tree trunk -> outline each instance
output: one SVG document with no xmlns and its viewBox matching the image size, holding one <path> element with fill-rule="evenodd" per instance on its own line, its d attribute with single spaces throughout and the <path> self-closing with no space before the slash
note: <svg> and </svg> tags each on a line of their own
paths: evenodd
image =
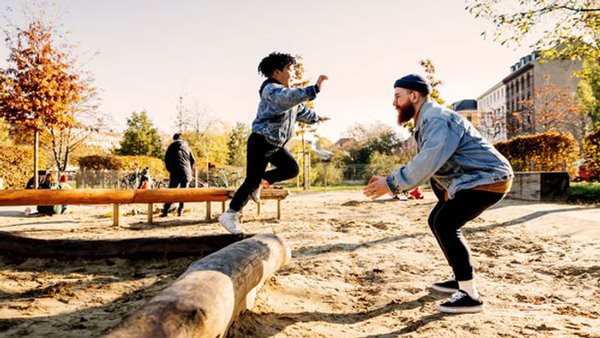
<svg viewBox="0 0 600 338">
<path fill-rule="evenodd" d="M 38 162 L 38 158 L 39 140 L 39 131 L 35 128 L 34 135 L 34 185 L 34 189 L 37 189 L 39 186 Z"/>
<path fill-rule="evenodd" d="M 230 325 L 240 312 L 253 306 L 256 293 L 268 277 L 289 261 L 291 257 L 290 249 L 278 236 L 271 234 L 255 236 L 233 244 L 190 265 L 187 271 L 166 289 L 152 299 L 140 309 L 120 323 L 107 337 L 224 337 Z"/>
<path fill-rule="evenodd" d="M 17 236 L 7 232 L 0 232 L 0 254 L 7 257 L 57 259 L 75 259 L 79 258 L 96 259 L 114 257 L 142 259 L 148 258 L 165 257 L 205 256 L 253 235 L 246 235 L 242 236 L 227 234 L 200 236 L 183 236 L 159 238 L 154 237 L 144 238 L 120 239 L 90 240 L 58 239 L 41 239 Z"/>
</svg>

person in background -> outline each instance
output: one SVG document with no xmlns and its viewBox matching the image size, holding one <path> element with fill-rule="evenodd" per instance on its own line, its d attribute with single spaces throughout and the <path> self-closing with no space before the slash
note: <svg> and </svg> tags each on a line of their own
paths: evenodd
<svg viewBox="0 0 600 338">
<path fill-rule="evenodd" d="M 182 135 L 179 133 L 173 134 L 173 142 L 168 147 L 165 154 L 165 165 L 168 172 L 170 173 L 169 188 L 188 188 L 189 184 L 192 180 L 193 176 L 193 167 L 195 163 L 195 159 L 187 143 L 182 139 Z M 165 203 L 160 217 L 167 217 L 170 210 L 171 203 Z M 179 206 L 177 210 L 177 215 L 181 217 L 184 207 L 184 203 L 179 203 Z"/>
<path fill-rule="evenodd" d="M 68 182 L 68 177 L 64 174 L 60 176 L 59 181 L 59 189 L 67 190 L 71 190 L 72 188 L 70 184 Z M 61 214 L 62 214 L 66 213 L 67 209 L 67 205 L 62 205 L 61 208 Z"/>
<path fill-rule="evenodd" d="M 56 179 L 56 176 L 52 173 L 47 173 L 44 179 L 44 182 L 40 185 L 39 189 L 47 189 L 51 190 L 60 189 L 60 186 Z M 37 206 L 37 214 L 51 216 L 55 214 L 60 213 L 62 206 L 58 205 L 55 206 L 51 205 L 44 205 L 40 206 Z"/>
</svg>

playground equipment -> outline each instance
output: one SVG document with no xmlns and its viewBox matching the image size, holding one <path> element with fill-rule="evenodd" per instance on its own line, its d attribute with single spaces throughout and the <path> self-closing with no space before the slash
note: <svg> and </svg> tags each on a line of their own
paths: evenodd
<svg viewBox="0 0 600 338">
<path fill-rule="evenodd" d="M 211 219 L 212 212 L 211 207 L 211 202 L 221 202 L 223 212 L 225 208 L 225 203 L 234 193 L 233 189 L 219 188 L 192 188 L 188 189 L 142 189 L 132 190 L 110 189 L 85 189 L 63 190 L 38 190 L 26 189 L 4 190 L 0 191 L 0 206 L 54 205 L 90 205 L 113 204 L 113 226 L 119 226 L 119 205 L 124 204 L 148 204 L 148 221 L 151 225 L 153 221 L 153 203 L 200 202 L 206 202 L 206 220 Z M 261 200 L 277 200 L 277 219 L 281 219 L 281 201 L 289 195 L 288 189 L 262 189 L 261 194 Z M 258 210 L 260 214 L 260 203 Z"/>
<path fill-rule="evenodd" d="M 186 272 L 168 287 L 123 321 L 106 336 L 111 338 L 132 337 L 224 337 L 230 325 L 240 312 L 253 306 L 257 291 L 271 275 L 291 259 L 290 249 L 277 235 L 257 235 L 230 245 L 221 250 L 201 259 L 190 265 Z"/>
</svg>

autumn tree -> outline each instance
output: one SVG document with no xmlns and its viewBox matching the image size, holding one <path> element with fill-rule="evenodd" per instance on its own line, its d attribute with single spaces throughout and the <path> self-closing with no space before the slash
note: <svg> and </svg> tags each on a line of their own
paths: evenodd
<svg viewBox="0 0 600 338">
<path fill-rule="evenodd" d="M 583 111 L 573 95 L 569 92 L 552 83 L 535 88 L 531 99 L 520 101 L 524 107 L 525 113 L 532 116 L 532 130 L 536 132 L 548 132 L 552 131 L 569 132 L 574 136 L 576 140 L 580 141 L 585 133 L 586 126 L 588 122 L 587 116 Z"/>
<path fill-rule="evenodd" d="M 189 111 L 184 104 L 183 96 L 179 96 L 176 107 L 175 125 L 177 132 L 182 133 L 189 129 L 192 118 Z"/>
<path fill-rule="evenodd" d="M 138 113 L 134 111 L 127 120 L 127 128 L 123 136 L 118 153 L 120 155 L 143 155 L 156 157 L 162 159 L 164 153 L 160 136 L 158 130 L 153 125 L 146 112 L 142 111 Z"/>
<path fill-rule="evenodd" d="M 312 125 L 300 121 L 296 121 L 298 126 L 295 134 L 301 138 L 300 149 L 292 149 L 295 151 L 302 153 L 301 166 L 301 176 L 304 190 L 310 190 L 310 154 L 311 146 L 306 140 L 306 136 L 311 133 L 316 133 L 316 128 Z M 291 84 L 291 88 L 303 88 L 309 85 L 310 81 L 303 76 L 305 71 L 302 56 L 300 55 L 295 55 L 296 63 L 293 68 L 293 74 Z M 314 109 L 314 103 L 310 101 L 305 104 L 310 109 Z"/>
<path fill-rule="evenodd" d="M 247 125 L 238 122 L 230 131 L 228 137 L 228 141 L 227 145 L 228 149 L 228 155 L 227 164 L 234 166 L 246 166 L 246 152 L 247 140 L 250 134 L 250 129 Z"/>
<path fill-rule="evenodd" d="M 5 29 L 5 39 L 9 51 L 8 68 L 3 71 L 2 85 L 4 92 L 1 98 L 2 116 L 15 128 L 32 131 L 34 135 L 34 175 L 37 176 L 38 141 L 40 133 L 49 137 L 47 144 L 52 148 L 56 165 L 59 170 L 64 170 L 68 162 L 69 154 L 69 147 L 75 145 L 71 142 L 72 128 L 81 127 L 76 115 L 94 108 L 90 103 L 95 94 L 89 75 L 77 69 L 76 60 L 72 53 L 74 47 L 63 40 L 62 32 L 49 20 L 31 17 L 24 28 L 9 26 L 13 29 Z"/>
<path fill-rule="evenodd" d="M 600 6 L 597 0 L 518 0 L 511 1 L 489 0 L 469 0 L 466 10 L 476 18 L 481 18 L 489 21 L 495 26 L 491 30 L 485 31 L 481 34 L 485 36 L 490 32 L 494 41 L 498 41 L 503 45 L 520 44 L 530 39 L 534 41 L 531 47 L 535 50 L 542 51 L 543 58 L 556 59 L 567 59 L 598 58 L 600 35 Z"/>
<path fill-rule="evenodd" d="M 6 145 L 11 143 L 10 136 L 10 125 L 2 118 L 0 118 L 0 145 Z"/>
<path fill-rule="evenodd" d="M 444 83 L 441 80 L 437 79 L 436 71 L 433 62 L 429 59 L 425 59 L 419 61 L 420 66 L 422 67 L 426 75 L 426 79 L 430 84 L 432 88 L 432 91 L 429 96 L 441 105 L 445 105 L 445 101 L 441 98 L 439 91 L 439 87 Z"/>
<path fill-rule="evenodd" d="M 193 104 L 183 104 L 188 115 L 187 119 L 191 127 L 183 134 L 188 142 L 196 158 L 197 166 L 200 170 L 206 172 L 208 164 L 217 165 L 226 165 L 228 160 L 228 149 L 227 147 L 229 126 L 225 124 L 222 120 L 218 118 L 211 112 L 210 108 L 203 104 L 198 100 L 194 100 Z"/>
</svg>

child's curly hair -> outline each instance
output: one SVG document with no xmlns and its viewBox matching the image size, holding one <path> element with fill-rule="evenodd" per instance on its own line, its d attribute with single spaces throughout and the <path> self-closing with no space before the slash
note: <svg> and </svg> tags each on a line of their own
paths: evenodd
<svg viewBox="0 0 600 338">
<path fill-rule="evenodd" d="M 275 70 L 283 70 L 287 65 L 292 64 L 296 64 L 296 59 L 291 55 L 277 52 L 273 52 L 266 57 L 262 59 L 258 66 L 258 72 L 267 77 L 271 76 Z"/>
</svg>

